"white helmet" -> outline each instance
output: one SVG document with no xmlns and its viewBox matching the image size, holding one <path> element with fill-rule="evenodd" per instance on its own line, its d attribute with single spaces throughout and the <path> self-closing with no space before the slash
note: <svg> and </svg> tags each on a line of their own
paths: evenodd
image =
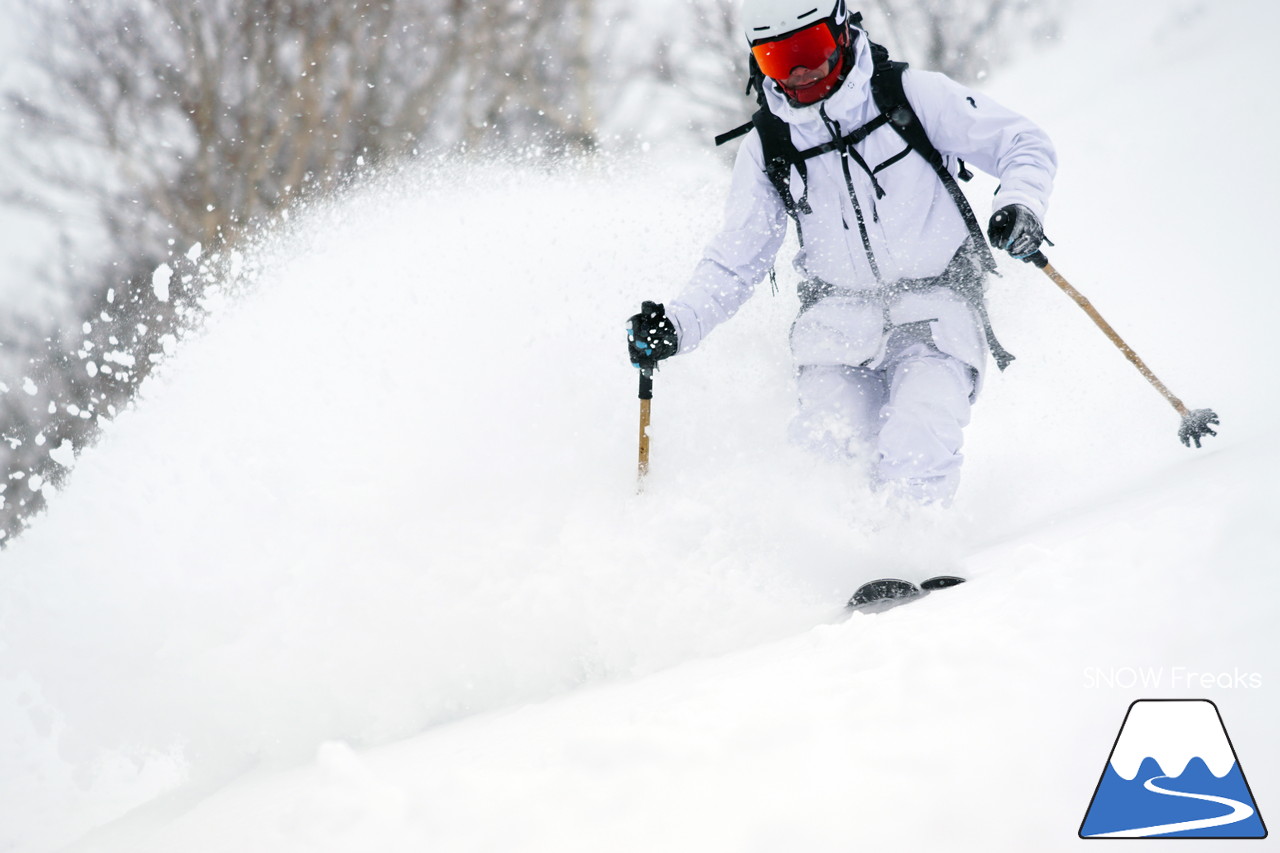
<svg viewBox="0 0 1280 853">
<path fill-rule="evenodd" d="M 848 20 L 849 14 L 844 0 L 744 0 L 742 18 L 746 37 L 750 45 L 762 40 L 771 40 L 810 26 L 824 20 L 829 20 L 838 27 L 842 27 Z"/>
<path fill-rule="evenodd" d="M 808 106 L 826 98 L 834 92 L 844 79 L 853 63 L 848 11 L 844 0 L 745 0 L 743 10 L 744 29 L 753 54 L 754 68 L 775 82 L 795 105 Z"/>
</svg>

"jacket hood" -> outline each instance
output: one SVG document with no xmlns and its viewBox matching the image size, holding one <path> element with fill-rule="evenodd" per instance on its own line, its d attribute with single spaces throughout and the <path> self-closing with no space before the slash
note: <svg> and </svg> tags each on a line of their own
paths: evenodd
<svg viewBox="0 0 1280 853">
<path fill-rule="evenodd" d="M 776 81 L 766 77 L 764 83 L 764 93 L 770 111 L 790 125 L 800 125 L 812 122 L 822 123 L 819 109 L 825 105 L 829 114 L 844 114 L 849 113 L 871 98 L 870 81 L 874 68 L 869 42 L 864 31 L 856 27 L 850 27 L 854 40 L 854 63 L 844 81 L 826 98 L 809 105 L 795 106 L 788 99 Z"/>
</svg>

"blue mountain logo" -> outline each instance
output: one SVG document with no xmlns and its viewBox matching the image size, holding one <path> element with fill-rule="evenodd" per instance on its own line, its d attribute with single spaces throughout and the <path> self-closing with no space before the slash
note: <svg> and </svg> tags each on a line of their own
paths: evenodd
<svg viewBox="0 0 1280 853">
<path fill-rule="evenodd" d="M 1131 704 L 1078 835 L 1082 838 L 1178 838 L 1259 839 L 1267 837 L 1267 831 L 1216 705 L 1209 700 L 1140 700 Z"/>
</svg>

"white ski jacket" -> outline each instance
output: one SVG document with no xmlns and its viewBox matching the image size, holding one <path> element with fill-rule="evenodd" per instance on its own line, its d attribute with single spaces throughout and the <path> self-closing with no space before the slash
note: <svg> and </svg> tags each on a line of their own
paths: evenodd
<svg viewBox="0 0 1280 853">
<path fill-rule="evenodd" d="M 875 277 L 838 150 L 809 159 L 807 197 L 813 213 L 800 215 L 804 244 L 793 264 L 804 280 L 818 279 L 846 291 L 865 292 L 869 298 L 900 279 L 922 279 L 940 275 L 970 234 L 951 196 L 924 158 L 912 152 L 875 175 L 885 194 L 878 199 L 869 175 L 851 159 L 848 168 L 881 280 Z M 955 174 L 960 158 L 1001 180 L 992 211 L 1014 203 L 1024 204 L 1043 221 L 1056 169 L 1056 155 L 1048 136 L 1029 120 L 939 73 L 906 70 L 903 88 L 929 137 Z M 769 271 L 784 240 L 788 218 L 782 200 L 765 173 L 760 135 L 754 130 L 745 138 L 736 160 L 723 229 L 709 244 L 688 285 L 666 308 L 677 329 L 681 354 L 695 348 L 715 326 L 734 315 Z M 894 324 L 938 319 L 933 331 L 939 347 L 981 370 L 986 348 L 969 305 L 949 291 L 935 295 L 908 293 L 855 317 L 834 297 L 822 301 L 798 320 L 792 342 L 798 363 L 860 364 L 874 359 L 889 309 Z M 802 151 L 833 140 L 831 122 L 846 135 L 880 115 L 869 86 L 874 63 L 866 36 L 858 31 L 855 66 L 834 94 L 813 106 L 792 107 L 774 82 L 765 80 L 769 109 L 790 126 L 792 142 Z M 902 153 L 906 144 L 892 127 L 882 126 L 855 147 L 872 169 Z M 805 344 L 805 323 L 815 327 L 846 325 L 844 334 Z M 798 200 L 806 189 L 798 171 L 792 168 L 791 192 Z"/>
</svg>

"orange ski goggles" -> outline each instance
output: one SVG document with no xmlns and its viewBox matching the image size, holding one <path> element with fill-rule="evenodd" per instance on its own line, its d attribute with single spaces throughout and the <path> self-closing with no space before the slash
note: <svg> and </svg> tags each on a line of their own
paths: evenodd
<svg viewBox="0 0 1280 853">
<path fill-rule="evenodd" d="M 804 29 L 788 34 L 777 39 L 754 44 L 751 49 L 757 64 L 764 75 L 776 80 L 786 80 L 796 68 L 817 69 L 827 62 L 835 60 L 838 52 L 837 40 L 829 22 L 823 21 Z"/>
</svg>

